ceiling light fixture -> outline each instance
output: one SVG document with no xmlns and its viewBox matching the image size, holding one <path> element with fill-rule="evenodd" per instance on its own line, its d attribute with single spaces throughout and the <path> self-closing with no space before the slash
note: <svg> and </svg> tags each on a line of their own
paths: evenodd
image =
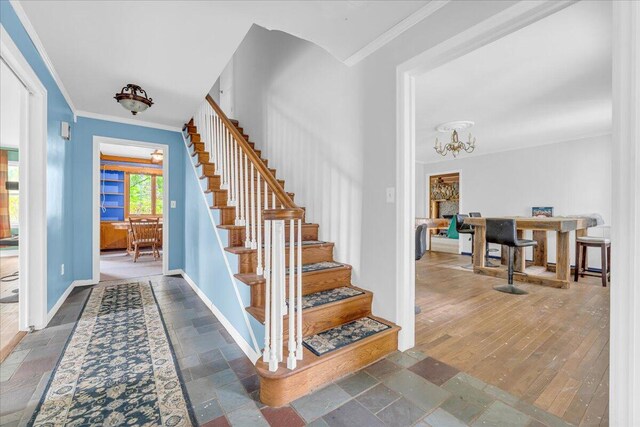
<svg viewBox="0 0 640 427">
<path fill-rule="evenodd" d="M 475 122 L 469 121 L 455 121 L 453 122 L 448 122 L 440 125 L 435 129 L 439 132 L 452 132 L 450 142 L 443 146 L 436 137 L 434 148 L 437 153 L 445 157 L 448 152 L 451 152 L 454 158 L 457 157 L 458 153 L 463 150 L 468 153 L 474 152 L 476 140 L 469 132 L 468 142 L 460 142 L 458 136 L 458 132 L 469 128 L 473 126 Z"/>
<path fill-rule="evenodd" d="M 161 150 L 155 149 L 151 154 L 151 161 L 155 163 L 159 163 L 163 161 L 163 153 Z"/>
<path fill-rule="evenodd" d="M 117 102 L 134 115 L 147 109 L 153 104 L 152 98 L 148 98 L 146 91 L 139 86 L 134 84 L 128 84 L 127 86 L 122 88 L 121 92 L 116 94 L 114 98 Z"/>
</svg>

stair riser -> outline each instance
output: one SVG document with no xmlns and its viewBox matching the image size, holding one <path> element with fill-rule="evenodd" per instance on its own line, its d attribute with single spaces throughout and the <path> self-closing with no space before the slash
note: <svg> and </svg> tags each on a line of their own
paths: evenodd
<svg viewBox="0 0 640 427">
<path fill-rule="evenodd" d="M 227 206 L 227 190 L 217 190 L 211 193 L 213 197 L 213 202 L 214 206 Z"/>
<path fill-rule="evenodd" d="M 303 264 L 315 263 L 325 261 L 333 261 L 333 246 L 328 245 L 321 247 L 313 247 L 307 248 L 303 247 L 302 254 L 302 260 Z M 253 273 L 256 271 L 257 263 L 257 257 L 256 252 L 238 254 L 238 273 Z M 289 249 L 285 248 L 285 265 L 288 266 L 289 262 Z"/>
<path fill-rule="evenodd" d="M 215 166 L 212 164 L 202 164 L 199 166 L 197 166 L 198 172 L 201 175 L 211 176 L 215 175 Z"/>
<path fill-rule="evenodd" d="M 351 351 L 343 353 L 336 357 L 326 359 L 310 368 L 302 370 L 298 373 L 284 378 L 274 378 L 260 377 L 260 398 L 263 403 L 269 406 L 278 407 L 285 405 L 325 385 L 350 373 L 354 372 L 375 362 L 390 353 L 397 349 L 397 331 L 387 334 L 383 334 L 377 339 L 371 341 L 364 345 L 358 346 Z"/>
<path fill-rule="evenodd" d="M 197 153 L 191 157 L 194 157 L 196 159 L 196 163 L 204 164 L 205 163 L 209 163 L 209 154 L 206 152 L 195 152 Z"/>
<path fill-rule="evenodd" d="M 220 217 L 221 225 L 233 225 L 235 222 L 235 209 L 231 208 L 227 208 L 223 209 L 216 209 L 220 211 Z"/>
<path fill-rule="evenodd" d="M 197 130 L 195 126 L 192 126 L 188 125 L 183 129 L 188 133 L 197 133 Z"/>
<path fill-rule="evenodd" d="M 229 241 L 226 246 L 229 247 L 243 246 L 245 242 L 245 228 L 239 229 L 229 230 Z M 302 225 L 302 240 L 318 240 L 318 226 L 309 224 L 311 225 Z M 286 227 L 285 236 L 285 241 L 289 242 L 289 229 L 290 228 Z M 261 228 L 262 235 L 262 239 L 264 242 L 264 234 L 262 226 Z"/>
<path fill-rule="evenodd" d="M 192 143 L 197 142 L 201 142 L 201 138 L 200 134 L 196 133 L 189 133 L 189 138 Z"/>
<path fill-rule="evenodd" d="M 302 285 L 302 294 L 306 295 L 343 286 L 347 286 L 351 284 L 351 269 L 340 269 L 338 270 L 331 270 L 316 272 L 312 274 L 303 274 Z M 264 307 L 265 289 L 265 282 L 251 286 L 251 305 L 257 307 Z M 288 285 L 289 279 L 287 275 L 285 289 L 288 296 Z"/>
<path fill-rule="evenodd" d="M 219 189 L 219 188 L 221 184 L 221 180 L 219 176 L 208 176 L 207 178 L 206 176 L 208 186 L 207 187 L 208 189 L 213 190 Z"/>
<path fill-rule="evenodd" d="M 324 306 L 320 306 L 310 311 L 303 311 L 302 322 L 303 320 L 303 336 L 309 336 L 351 321 L 370 315 L 371 311 L 372 295 L 366 293 L 363 297 L 351 298 L 341 301 L 337 304 L 328 304 Z M 284 316 L 284 337 L 285 343 L 288 338 L 288 316 Z"/>
<path fill-rule="evenodd" d="M 191 149 L 190 155 L 191 154 L 195 153 L 193 152 L 202 153 L 207 153 L 204 148 L 204 143 L 200 142 L 198 142 L 196 143 L 190 144 L 189 146 Z"/>
</svg>

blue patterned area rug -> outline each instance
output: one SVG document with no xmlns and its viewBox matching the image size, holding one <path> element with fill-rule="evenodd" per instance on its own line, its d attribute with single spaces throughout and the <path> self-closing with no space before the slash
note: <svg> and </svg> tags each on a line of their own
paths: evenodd
<svg viewBox="0 0 640 427">
<path fill-rule="evenodd" d="M 178 370 L 174 353 L 150 282 L 133 282 L 114 284 L 100 284 L 93 289 L 39 404 L 29 424 L 33 426 L 81 426 L 94 425 L 115 426 L 119 425 L 136 426 L 186 426 L 197 425 Z"/>
<path fill-rule="evenodd" d="M 317 356 L 321 356 L 327 353 L 341 348 L 390 328 L 390 326 L 369 317 L 363 317 L 363 318 L 338 326 L 315 335 L 303 338 L 303 345 Z"/>
</svg>

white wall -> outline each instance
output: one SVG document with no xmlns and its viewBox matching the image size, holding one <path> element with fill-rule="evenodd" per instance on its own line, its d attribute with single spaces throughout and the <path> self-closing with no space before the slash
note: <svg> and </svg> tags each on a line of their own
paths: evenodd
<svg viewBox="0 0 640 427">
<path fill-rule="evenodd" d="M 239 120 L 245 131 L 263 152 L 263 157 L 269 160 L 269 166 L 277 169 L 277 176 L 285 180 L 287 191 L 294 192 L 296 204 L 306 207 L 307 221 L 320 224 L 320 239 L 335 242 L 335 259 L 353 265 L 355 280 L 359 273 L 362 205 L 362 140 L 358 124 L 357 104 L 358 83 L 349 68 L 315 45 L 278 31 L 270 31 L 254 25 L 233 58 L 233 90 L 234 118 Z"/>
<path fill-rule="evenodd" d="M 488 217 L 495 216 L 531 216 L 531 206 L 553 206 L 555 216 L 590 213 L 602 214 L 606 224 L 610 224 L 611 212 L 611 136 L 607 135 L 541 146 L 466 158 L 462 156 L 451 160 L 425 164 L 422 179 L 418 179 L 424 192 L 428 175 L 460 169 L 460 212 L 477 211 Z M 548 260 L 555 263 L 555 233 L 548 233 L 549 243 Z M 595 249 L 588 254 L 590 267 L 600 268 L 600 255 Z M 471 253 L 471 242 L 463 238 L 462 252 Z M 605 228 L 590 230 L 591 235 L 600 235 L 609 231 Z M 575 244 L 572 237 L 571 252 L 573 265 Z M 479 139 L 478 149 L 483 148 Z M 531 260 L 532 252 L 530 248 L 528 253 Z"/>
<path fill-rule="evenodd" d="M 429 215 L 429 211 L 427 206 L 428 202 L 427 191 L 427 185 L 425 181 L 425 171 L 423 163 L 416 163 L 415 168 L 415 172 L 416 200 L 415 207 L 416 217 L 421 218 L 427 217 Z"/>
<path fill-rule="evenodd" d="M 374 292 L 373 310 L 376 314 L 397 321 L 395 256 L 396 204 L 386 202 L 386 188 L 396 186 L 396 66 L 476 24 L 513 5 L 516 1 L 452 1 L 353 67 L 346 67 L 316 46 L 287 35 L 252 29 L 234 57 L 235 118 L 239 120 L 260 148 L 266 148 L 266 155 L 287 183 L 287 190 L 296 192 L 296 201 L 308 208 L 309 220 L 321 224 L 321 238 L 336 242 L 336 259 L 354 265 L 354 283 Z"/>
</svg>

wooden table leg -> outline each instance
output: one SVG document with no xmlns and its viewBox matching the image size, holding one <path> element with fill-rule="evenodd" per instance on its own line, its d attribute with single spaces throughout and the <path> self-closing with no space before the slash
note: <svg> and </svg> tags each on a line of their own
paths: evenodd
<svg viewBox="0 0 640 427">
<path fill-rule="evenodd" d="M 514 271 L 519 272 L 524 272 L 526 268 L 526 259 L 525 248 L 515 248 Z M 517 230 L 517 239 L 524 239 L 524 230 Z"/>
<path fill-rule="evenodd" d="M 557 232 L 556 247 L 556 278 L 567 283 L 567 287 L 569 285 L 570 271 L 570 252 L 569 248 L 570 244 L 570 232 Z"/>
<path fill-rule="evenodd" d="M 533 230 L 533 240 L 537 241 L 537 245 L 534 249 L 533 262 L 534 265 L 539 266 L 547 267 L 547 231 L 541 230 Z"/>
<path fill-rule="evenodd" d="M 474 238 L 473 257 L 474 268 L 477 267 L 485 267 L 485 258 L 484 254 L 486 242 L 486 235 L 485 233 L 486 227 L 482 226 L 475 226 Z"/>
</svg>

